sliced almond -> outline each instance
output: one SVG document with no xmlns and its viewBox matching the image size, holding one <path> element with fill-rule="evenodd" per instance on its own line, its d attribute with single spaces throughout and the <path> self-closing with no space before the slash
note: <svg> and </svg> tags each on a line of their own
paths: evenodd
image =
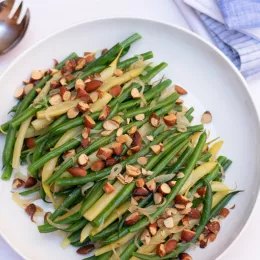
<svg viewBox="0 0 260 260">
<path fill-rule="evenodd" d="M 137 121 L 141 121 L 144 120 L 145 116 L 144 114 L 139 114 L 135 116 L 135 118 Z"/>
<path fill-rule="evenodd" d="M 111 147 L 113 150 L 114 154 L 117 154 L 115 155 L 120 156 L 123 150 L 123 145 L 121 143 L 115 142 L 117 143 L 113 143 Z"/>
<path fill-rule="evenodd" d="M 109 90 L 109 93 L 114 97 L 120 96 L 119 95 L 121 92 L 121 86 L 119 85 L 117 85 L 113 87 Z"/>
<path fill-rule="evenodd" d="M 112 149 L 104 147 L 101 148 L 100 147 L 96 155 L 97 157 L 103 160 L 106 160 L 112 157 L 113 151 Z"/>
<path fill-rule="evenodd" d="M 92 102 L 94 103 L 99 99 L 99 95 L 98 92 L 94 91 L 90 93 L 89 92 L 89 96 Z"/>
<path fill-rule="evenodd" d="M 109 106 L 105 106 L 102 110 L 100 114 L 98 119 L 104 121 L 102 120 L 106 120 L 109 115 L 111 111 L 110 107 Z M 108 128 L 107 130 L 109 130 Z"/>
<path fill-rule="evenodd" d="M 62 96 L 61 98 L 60 94 L 57 94 L 55 95 L 51 97 L 50 96 L 49 103 L 53 106 L 57 105 L 61 103 L 62 103 Z"/>
<path fill-rule="evenodd" d="M 113 131 L 106 130 L 101 132 L 101 136 L 109 136 Z"/>
<path fill-rule="evenodd" d="M 85 85 L 82 79 L 77 79 L 75 84 L 75 88 L 76 90 L 80 88 L 80 89 L 84 89 L 85 87 Z"/>
<path fill-rule="evenodd" d="M 129 131 L 128 129 L 128 134 L 132 135 L 133 134 L 137 131 L 137 126 L 133 126 Z"/>
<path fill-rule="evenodd" d="M 86 115 L 85 117 L 84 115 L 84 125 L 87 127 L 91 129 L 95 127 L 96 123 L 95 122 L 90 116 Z"/>
<path fill-rule="evenodd" d="M 18 178 L 14 179 L 12 185 L 12 189 L 16 189 L 24 186 L 25 182 L 21 179 Z"/>
<path fill-rule="evenodd" d="M 154 139 L 154 138 L 151 134 L 150 136 L 146 136 L 146 137 L 149 141 L 153 141 Z"/>
<path fill-rule="evenodd" d="M 204 112 L 203 116 L 202 114 L 201 122 L 205 124 L 208 123 L 210 123 L 212 120 L 212 116 L 210 112 L 209 111 L 205 111 L 207 112 Z"/>
<path fill-rule="evenodd" d="M 72 176 L 77 177 L 82 177 L 86 176 L 87 172 L 85 169 L 77 167 L 72 168 L 68 169 L 68 171 Z"/>
<path fill-rule="evenodd" d="M 118 116 L 114 116 L 112 119 L 112 120 L 118 122 L 116 123 L 120 124 L 124 122 L 124 120 L 121 116 L 117 115 Z"/>
<path fill-rule="evenodd" d="M 22 99 L 24 95 L 25 94 L 24 89 L 23 87 L 20 87 L 16 89 L 14 94 L 15 98 L 20 99 Z"/>
<path fill-rule="evenodd" d="M 177 99 L 175 102 L 176 105 L 180 105 L 183 104 L 184 101 L 181 99 Z"/>
<path fill-rule="evenodd" d="M 52 76 L 60 71 L 54 68 L 53 68 L 49 70 L 50 75 Z"/>
<path fill-rule="evenodd" d="M 156 254 L 160 257 L 162 258 L 163 257 L 166 255 L 166 252 L 164 244 L 158 244 L 156 248 Z"/>
<path fill-rule="evenodd" d="M 156 189 L 156 183 L 154 179 L 152 179 L 146 183 L 146 187 L 150 190 L 148 191 L 154 192 Z"/>
<path fill-rule="evenodd" d="M 34 87 L 35 86 L 31 83 L 29 84 L 27 84 L 24 89 L 25 94 L 28 94 Z"/>
<path fill-rule="evenodd" d="M 163 200 L 163 195 L 160 193 L 154 193 L 153 196 L 154 203 L 157 205 L 161 204 Z"/>
<path fill-rule="evenodd" d="M 177 178 L 180 179 L 184 177 L 184 173 L 183 172 L 179 172 L 177 175 Z"/>
<path fill-rule="evenodd" d="M 174 114 L 171 114 L 164 116 L 163 119 L 166 125 L 168 126 L 172 126 L 176 124 L 177 120 L 177 116 Z"/>
<path fill-rule="evenodd" d="M 79 112 L 80 111 L 76 108 L 72 108 L 68 110 L 67 115 L 69 119 L 72 119 L 78 116 Z"/>
<path fill-rule="evenodd" d="M 89 82 L 86 84 L 85 90 L 89 93 L 97 90 L 103 83 L 102 81 L 98 80 L 93 80 Z"/>
<path fill-rule="evenodd" d="M 88 147 L 88 146 L 90 143 L 90 138 L 89 137 L 87 138 L 82 140 L 81 142 L 81 146 L 84 148 Z"/>
<path fill-rule="evenodd" d="M 149 120 L 150 124 L 154 127 L 158 127 L 160 123 L 160 119 L 157 115 L 153 113 L 153 114 L 150 115 Z"/>
<path fill-rule="evenodd" d="M 79 70 L 83 69 L 87 62 L 85 58 L 79 58 L 77 62 L 77 64 L 75 68 L 75 70 Z"/>
<path fill-rule="evenodd" d="M 32 70 L 31 78 L 36 81 L 41 79 L 44 75 L 42 71 L 38 70 L 34 70 L 33 72 Z"/>
<path fill-rule="evenodd" d="M 141 95 L 138 89 L 137 88 L 133 88 L 131 91 L 131 96 L 135 99 L 136 98 L 140 98 L 141 96 Z"/>
<path fill-rule="evenodd" d="M 103 124 L 103 128 L 106 130 L 112 131 L 119 128 L 120 126 L 118 123 L 112 120 L 106 120 Z"/>
<path fill-rule="evenodd" d="M 175 85 L 175 90 L 179 95 L 183 95 L 188 93 L 185 89 L 177 85 Z"/>
<path fill-rule="evenodd" d="M 106 194 L 108 194 L 112 193 L 115 189 L 111 183 L 107 182 L 106 182 L 103 187 L 103 191 L 104 190 Z"/>
<path fill-rule="evenodd" d="M 114 71 L 114 75 L 118 77 L 123 75 L 123 71 L 119 69 L 117 69 Z"/>
<path fill-rule="evenodd" d="M 160 144 L 156 144 L 158 145 L 153 145 L 150 147 L 152 151 L 156 154 L 158 154 L 163 150 L 163 146 Z"/>
<path fill-rule="evenodd" d="M 133 195 L 136 196 L 144 196 L 144 197 L 148 196 L 149 192 L 146 188 L 142 187 L 138 187 L 134 189 L 136 190 L 133 191 Z"/>
<path fill-rule="evenodd" d="M 164 224 L 166 228 L 170 228 L 169 229 L 174 227 L 174 221 L 172 217 L 169 217 L 164 220 Z"/>
<path fill-rule="evenodd" d="M 137 212 L 133 212 L 135 213 L 130 214 L 125 220 L 124 224 L 127 226 L 130 226 L 135 224 L 139 221 L 140 217 L 140 214 Z"/>
<path fill-rule="evenodd" d="M 66 151 L 62 156 L 63 160 L 67 160 L 69 158 L 73 157 L 76 153 L 75 149 L 73 149 Z"/>
<path fill-rule="evenodd" d="M 65 77 L 62 77 L 59 82 L 61 82 L 59 83 L 63 86 L 66 86 L 67 85 L 67 81 Z"/>
<path fill-rule="evenodd" d="M 145 184 L 145 180 L 142 178 L 138 179 L 136 182 L 136 186 L 139 187 L 143 187 Z"/>
<path fill-rule="evenodd" d="M 82 131 L 82 135 L 83 139 L 85 139 L 89 137 L 90 133 L 90 128 L 85 127 Z"/>
<path fill-rule="evenodd" d="M 155 223 L 151 223 L 148 225 L 148 229 L 151 235 L 153 236 L 157 233 L 158 227 L 156 223 L 155 221 Z"/>
<path fill-rule="evenodd" d="M 81 154 L 78 159 L 78 164 L 81 166 L 86 166 L 88 163 L 89 159 L 87 155 L 85 154 Z"/>
<path fill-rule="evenodd" d="M 141 170 L 138 168 L 131 165 L 126 165 L 126 174 L 132 177 L 139 177 L 137 176 L 141 175 Z"/>
<path fill-rule="evenodd" d="M 151 239 L 151 235 L 147 229 L 145 229 L 141 235 L 140 241 L 141 239 L 142 243 L 148 245 L 150 243 Z"/>
<path fill-rule="evenodd" d="M 162 183 L 158 188 L 158 191 L 164 195 L 166 195 L 170 193 L 171 191 L 171 190 L 170 186 L 166 183 Z"/>
<path fill-rule="evenodd" d="M 184 229 L 181 234 L 181 240 L 185 242 L 189 242 L 195 237 L 196 233 L 193 231 L 188 229 Z"/>
<path fill-rule="evenodd" d="M 142 165 L 146 165 L 148 161 L 148 159 L 146 157 L 142 156 L 137 159 L 138 164 Z"/>
<path fill-rule="evenodd" d="M 89 105 L 85 102 L 84 101 L 80 101 L 77 106 L 77 109 L 82 113 L 87 112 L 89 109 Z"/>
<path fill-rule="evenodd" d="M 109 167 L 114 165 L 117 164 L 117 160 L 115 158 L 111 157 L 112 158 L 107 159 L 105 162 L 106 167 Z"/>
</svg>

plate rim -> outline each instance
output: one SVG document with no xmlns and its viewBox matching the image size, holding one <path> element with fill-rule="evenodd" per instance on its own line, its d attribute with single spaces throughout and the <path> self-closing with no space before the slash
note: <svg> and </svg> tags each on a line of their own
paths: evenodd
<svg viewBox="0 0 260 260">
<path fill-rule="evenodd" d="M 59 34 L 65 31 L 81 25 L 110 20 L 137 20 L 141 22 L 150 22 L 168 26 L 194 37 L 205 44 L 217 53 L 232 69 L 243 85 L 244 89 L 245 90 L 252 105 L 252 107 L 256 115 L 258 128 L 260 131 L 260 116 L 257 111 L 255 104 L 248 89 L 248 84 L 243 76 L 237 68 L 218 48 L 208 41 L 201 36 L 190 30 L 178 25 L 167 22 L 154 19 L 144 18 L 140 17 L 126 16 L 117 16 L 113 17 L 109 16 L 100 18 L 88 20 L 83 20 L 79 22 L 74 23 L 63 28 L 57 30 L 51 33 L 39 40 L 31 46 L 27 48 L 14 59 L 3 72 L 0 78 L 0 82 L 5 76 L 20 59 L 28 54 L 31 50 L 35 48 L 42 43 Z M 257 191 L 255 201 L 252 209 L 245 224 L 241 229 L 236 237 L 224 250 L 215 260 L 222 258 L 227 252 L 237 241 L 242 235 L 245 231 L 249 224 L 252 220 L 252 217 L 256 210 L 256 205 L 257 201 L 260 201 L 259 195 L 260 193 L 260 187 Z M 30 260 L 29 258 L 24 256 L 24 254 L 11 243 L 1 230 L 0 227 L 0 234 L 10 247 L 20 256 L 26 260 Z"/>
</svg>

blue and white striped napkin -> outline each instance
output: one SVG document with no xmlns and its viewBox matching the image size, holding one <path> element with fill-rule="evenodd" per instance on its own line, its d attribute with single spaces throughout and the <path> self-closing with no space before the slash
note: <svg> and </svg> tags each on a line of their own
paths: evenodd
<svg viewBox="0 0 260 260">
<path fill-rule="evenodd" d="M 260 77 L 260 33 L 259 35 L 260 28 L 251 28 L 260 24 L 260 2 L 255 0 L 184 0 L 184 2 L 192 7 L 197 11 L 196 13 L 208 30 L 218 48 L 228 57 L 246 78 L 255 77 Z M 251 19 L 255 19 L 252 23 Z M 183 13 L 185 17 L 185 12 L 183 12 Z"/>
</svg>

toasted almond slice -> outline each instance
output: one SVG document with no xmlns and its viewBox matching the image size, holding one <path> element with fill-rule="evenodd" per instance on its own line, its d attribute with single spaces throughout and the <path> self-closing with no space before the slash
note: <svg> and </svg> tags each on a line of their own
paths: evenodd
<svg viewBox="0 0 260 260">
<path fill-rule="evenodd" d="M 67 115 L 69 119 L 73 119 L 73 118 L 77 117 L 78 113 L 79 115 L 79 110 L 76 108 L 72 108 L 68 110 Z"/>
<path fill-rule="evenodd" d="M 104 121 L 102 120 L 106 120 L 109 115 L 111 110 L 109 106 L 105 106 L 102 110 L 100 114 L 98 119 Z"/>
<path fill-rule="evenodd" d="M 149 120 L 150 124 L 154 127 L 158 127 L 160 123 L 160 119 L 157 115 L 153 113 L 149 118 Z"/>
<path fill-rule="evenodd" d="M 156 144 L 158 145 L 153 145 L 150 147 L 152 151 L 156 154 L 158 154 L 162 151 L 163 147 L 161 144 Z"/>
<path fill-rule="evenodd" d="M 205 111 L 207 112 L 204 112 L 203 116 L 202 114 L 201 122 L 205 124 L 208 123 L 210 123 L 212 120 L 212 116 L 210 112 L 209 111 Z"/>
<path fill-rule="evenodd" d="M 90 98 L 93 103 L 94 103 L 98 100 L 99 96 L 98 92 L 96 91 L 92 91 L 94 92 L 89 93 Z"/>
<path fill-rule="evenodd" d="M 131 91 L 131 96 L 134 98 L 140 98 L 141 96 L 139 90 L 137 88 L 133 88 Z"/>
<path fill-rule="evenodd" d="M 28 94 L 34 87 L 35 86 L 31 83 L 29 84 L 27 84 L 24 89 L 25 94 Z"/>
<path fill-rule="evenodd" d="M 137 121 L 141 121 L 144 120 L 145 116 L 144 114 L 138 114 L 140 115 L 136 115 L 135 118 Z"/>
<path fill-rule="evenodd" d="M 51 97 L 50 96 L 49 103 L 53 106 L 57 105 L 61 103 L 62 103 L 62 96 L 61 98 L 60 94 L 57 94 L 55 95 Z"/>
<path fill-rule="evenodd" d="M 116 135 L 119 136 L 121 136 L 123 133 L 123 128 L 118 128 Z"/>
<path fill-rule="evenodd" d="M 102 147 L 100 148 L 99 149 L 96 155 L 96 156 L 102 160 L 106 160 L 112 157 L 113 151 L 113 150 L 109 148 Z"/>
<path fill-rule="evenodd" d="M 177 85 L 175 85 L 175 90 L 178 94 L 183 95 L 188 93 L 185 89 Z"/>
<path fill-rule="evenodd" d="M 119 128 L 120 126 L 118 123 L 112 120 L 108 120 L 104 122 L 103 125 L 104 129 L 107 130 L 112 131 Z"/>
<path fill-rule="evenodd" d="M 14 93 L 15 98 L 20 99 L 22 99 L 24 95 L 25 94 L 24 89 L 23 87 L 20 87 L 15 90 L 15 95 Z"/>
<path fill-rule="evenodd" d="M 150 136 L 146 136 L 146 137 L 149 141 L 153 141 L 154 139 L 154 138 L 151 134 Z"/>
<path fill-rule="evenodd" d="M 78 159 L 78 164 L 81 166 L 86 166 L 88 163 L 89 159 L 87 155 L 85 154 L 81 154 Z"/>
<path fill-rule="evenodd" d="M 31 78 L 36 81 L 41 79 L 44 75 L 44 73 L 42 71 L 38 70 L 34 70 L 33 72 L 32 70 Z"/>
<path fill-rule="evenodd" d="M 177 120 L 177 116 L 174 114 L 171 114 L 164 116 L 163 119 L 166 125 L 168 126 L 172 126 L 176 124 Z"/>
<path fill-rule="evenodd" d="M 77 79 L 75 84 L 75 88 L 76 90 L 80 88 L 83 89 L 85 88 L 85 85 L 82 79 Z"/>
<path fill-rule="evenodd" d="M 137 126 L 133 126 L 129 131 L 128 129 L 128 134 L 132 135 L 133 134 L 137 131 Z"/>
<path fill-rule="evenodd" d="M 177 99 L 175 102 L 176 105 L 180 105 L 183 104 L 184 101 L 181 99 Z"/>
<path fill-rule="evenodd" d="M 142 156 L 137 159 L 138 164 L 142 165 L 146 165 L 148 161 L 148 159 L 146 157 Z"/>
<path fill-rule="evenodd" d="M 80 101 L 77 106 L 78 110 L 82 113 L 83 113 L 89 110 L 89 106 L 86 102 L 82 101 Z"/>
<path fill-rule="evenodd" d="M 106 194 L 108 194 L 112 193 L 115 189 L 111 183 L 107 182 L 106 182 L 103 187 L 103 191 L 104 190 Z"/>
<path fill-rule="evenodd" d="M 141 175 L 141 170 L 138 168 L 131 165 L 126 165 L 126 174 L 132 177 L 136 177 L 140 175 Z"/>
<path fill-rule="evenodd" d="M 101 136 L 109 136 L 113 131 L 106 130 L 101 132 Z"/>
<path fill-rule="evenodd" d="M 96 125 L 95 121 L 89 116 L 88 115 L 84 116 L 84 125 L 89 128 L 91 129 L 94 128 L 95 124 Z"/>
<path fill-rule="evenodd" d="M 83 139 L 87 139 L 89 137 L 90 133 L 90 128 L 86 127 L 82 130 L 82 135 Z"/>
</svg>

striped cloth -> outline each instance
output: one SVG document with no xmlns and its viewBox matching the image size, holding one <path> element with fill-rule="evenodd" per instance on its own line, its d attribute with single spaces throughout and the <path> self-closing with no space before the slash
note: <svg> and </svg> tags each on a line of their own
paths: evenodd
<svg viewBox="0 0 260 260">
<path fill-rule="evenodd" d="M 248 78 L 252 76 L 260 76 L 260 41 L 257 40 L 240 32 L 233 30 L 229 30 L 227 26 L 201 13 L 200 12 L 200 17 L 203 22 L 208 29 L 215 41 L 218 47 L 234 64 L 240 71 L 244 77 Z"/>
</svg>

